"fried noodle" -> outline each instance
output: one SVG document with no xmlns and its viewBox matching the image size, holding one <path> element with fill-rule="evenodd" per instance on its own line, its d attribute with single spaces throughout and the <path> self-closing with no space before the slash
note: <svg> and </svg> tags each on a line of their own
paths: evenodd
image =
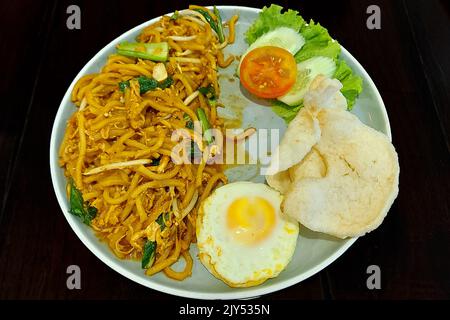
<svg viewBox="0 0 450 320">
<path fill-rule="evenodd" d="M 188 11 L 175 19 L 165 15 L 157 22 L 145 28 L 138 38 L 139 42 L 168 42 L 170 47 L 169 58 L 165 65 L 168 74 L 175 82 L 166 89 L 157 89 L 141 94 L 137 76 L 152 77 L 153 69 L 157 62 L 113 54 L 99 73 L 87 75 L 79 79 L 72 92 L 71 99 L 79 108 L 68 121 L 64 138 L 59 150 L 59 164 L 64 168 L 67 179 L 73 179 L 84 200 L 97 209 L 97 215 L 91 222 L 92 227 L 101 239 L 107 243 L 116 256 L 122 259 L 141 259 L 146 241 L 156 241 L 156 252 L 154 264 L 145 271 L 148 276 L 161 271 L 172 279 L 182 280 L 192 273 L 192 259 L 189 253 L 189 245 L 195 241 L 195 222 L 200 204 L 219 184 L 227 182 L 220 165 L 194 164 L 175 164 L 169 156 L 175 143 L 170 138 L 173 130 L 186 127 L 185 113 L 193 120 L 197 120 L 196 109 L 203 108 L 213 128 L 223 130 L 223 122 L 217 117 L 215 108 L 206 103 L 206 98 L 197 89 L 211 85 L 219 95 L 218 67 L 226 67 L 233 61 L 232 57 L 225 59 L 217 36 L 208 23 Z M 227 23 L 229 44 L 234 41 L 235 16 Z M 171 267 L 181 256 L 185 261 L 184 271 L 174 271 Z M 129 87 L 122 92 L 118 83 L 129 80 Z M 156 220 L 165 213 L 163 229 Z M 154 159 L 159 159 L 159 163 L 152 165 Z"/>
</svg>

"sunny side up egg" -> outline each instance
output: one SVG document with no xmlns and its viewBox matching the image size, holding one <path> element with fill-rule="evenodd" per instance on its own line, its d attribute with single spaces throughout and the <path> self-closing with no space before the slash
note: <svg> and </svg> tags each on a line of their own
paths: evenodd
<svg viewBox="0 0 450 320">
<path fill-rule="evenodd" d="M 282 197 L 280 193 L 266 185 L 249 182 L 235 182 L 223 186 L 215 190 L 202 204 L 197 220 L 197 244 L 199 251 L 199 257 L 204 266 L 216 277 L 232 287 L 248 287 L 258 285 L 270 278 L 276 277 L 286 266 L 290 261 L 295 250 L 299 230 L 298 223 L 283 215 L 280 208 Z"/>
</svg>

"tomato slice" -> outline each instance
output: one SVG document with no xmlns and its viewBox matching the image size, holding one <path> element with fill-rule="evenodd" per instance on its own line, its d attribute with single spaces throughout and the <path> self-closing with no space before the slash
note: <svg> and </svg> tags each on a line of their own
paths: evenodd
<svg viewBox="0 0 450 320">
<path fill-rule="evenodd" d="M 241 64 L 240 71 L 240 79 L 243 86 L 250 92 L 258 97 L 267 98 L 274 98 L 282 96 L 289 91 L 296 81 L 297 71 L 296 62 L 293 55 L 285 49 L 273 46 L 263 46 L 255 49 L 249 52 L 244 58 Z"/>
</svg>

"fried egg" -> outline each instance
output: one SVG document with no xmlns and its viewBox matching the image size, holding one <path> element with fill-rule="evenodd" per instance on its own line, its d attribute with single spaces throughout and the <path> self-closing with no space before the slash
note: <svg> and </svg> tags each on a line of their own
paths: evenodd
<svg viewBox="0 0 450 320">
<path fill-rule="evenodd" d="M 276 277 L 286 266 L 290 262 L 296 246 L 299 231 L 298 223 L 283 215 L 280 208 L 282 196 L 279 192 L 266 185 L 249 182 L 235 182 L 223 186 L 215 190 L 202 204 L 199 211 L 196 230 L 199 253 L 199 257 L 204 266 L 216 277 L 232 287 L 248 287 L 260 284 L 270 278 Z"/>
</svg>

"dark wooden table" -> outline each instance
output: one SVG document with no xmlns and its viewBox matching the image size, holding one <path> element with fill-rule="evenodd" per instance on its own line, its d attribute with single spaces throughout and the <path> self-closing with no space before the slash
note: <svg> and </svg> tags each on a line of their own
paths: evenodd
<svg viewBox="0 0 450 320">
<path fill-rule="evenodd" d="M 319 20 L 361 62 L 376 83 L 385 102 L 390 118 L 394 142 L 400 158 L 400 193 L 387 218 L 380 228 L 359 240 L 340 258 L 325 270 L 303 282 L 284 290 L 268 295 L 267 299 L 419 299 L 450 298 L 450 159 L 449 155 L 450 115 L 450 22 L 448 1 L 317 1 L 280 1 L 280 5 L 300 10 L 304 17 Z M 0 299 L 169 299 L 173 297 L 143 287 L 123 277 L 98 260 L 78 239 L 65 220 L 56 200 L 50 178 L 48 153 L 51 127 L 59 104 L 71 81 L 88 60 L 105 45 L 127 30 L 151 18 L 187 6 L 187 1 L 75 1 L 22 0 L 0 2 L 0 96 L 2 100 L 0 111 L 0 186 L 1 201 L 0 222 Z M 72 264 L 80 265 L 82 272 L 82 290 L 66 289 L 66 267 Z M 367 7 L 375 3 L 381 8 L 381 30 L 370 30 L 366 27 Z M 81 9 L 81 30 L 67 30 L 67 6 L 77 4 Z M 381 270 L 381 290 L 368 290 L 366 286 L 368 265 L 378 265 Z M 228 1 L 232 4 L 262 7 L 257 1 Z"/>
</svg>

